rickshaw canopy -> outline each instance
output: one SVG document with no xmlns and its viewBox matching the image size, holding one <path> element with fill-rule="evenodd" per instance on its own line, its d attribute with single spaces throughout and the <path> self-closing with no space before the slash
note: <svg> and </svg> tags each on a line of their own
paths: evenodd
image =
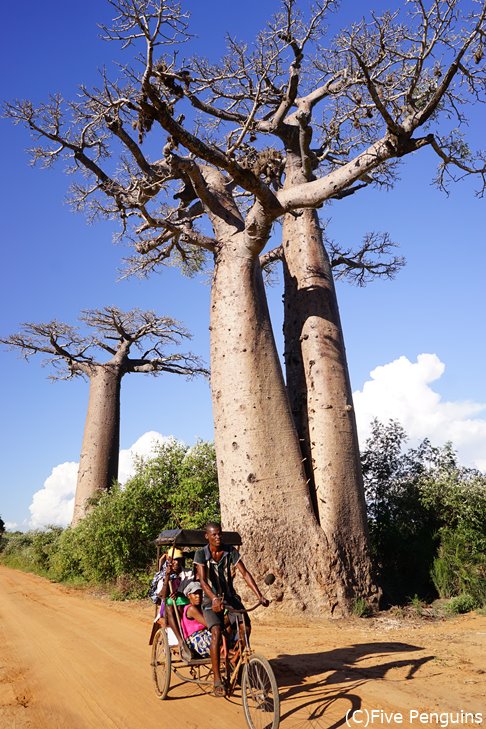
<svg viewBox="0 0 486 729">
<path fill-rule="evenodd" d="M 161 532 L 155 540 L 155 545 L 160 546 L 167 545 L 181 547 L 198 547 L 205 546 L 207 543 L 204 530 L 175 529 L 173 530 L 165 530 Z M 236 532 L 226 531 L 222 531 L 222 540 L 224 544 L 238 546 L 242 544 L 242 540 L 240 534 Z"/>
</svg>

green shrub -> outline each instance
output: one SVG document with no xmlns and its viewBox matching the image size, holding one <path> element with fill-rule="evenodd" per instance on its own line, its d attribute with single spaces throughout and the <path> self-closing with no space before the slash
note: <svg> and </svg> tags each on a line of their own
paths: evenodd
<svg viewBox="0 0 486 729">
<path fill-rule="evenodd" d="M 384 604 L 389 605 L 406 603 L 410 595 L 417 594 L 423 599 L 432 599 L 436 594 L 429 574 L 432 561 L 437 548 L 437 517 L 433 510 L 423 503 L 421 496 L 420 479 L 427 469 L 441 457 L 442 453 L 424 440 L 417 449 L 403 450 L 406 439 L 405 432 L 399 423 L 392 421 L 386 426 L 374 420 L 371 435 L 362 454 L 362 461 L 372 557 L 377 577 L 383 591 Z"/>
<path fill-rule="evenodd" d="M 486 476 L 473 469 L 460 468 L 450 444 L 438 449 L 425 440 L 415 449 L 404 450 L 406 435 L 399 423 L 391 420 L 386 426 L 374 420 L 371 435 L 362 454 L 363 471 L 368 511 L 372 556 L 378 578 L 382 586 L 385 600 L 389 604 L 406 602 L 407 595 L 415 594 L 418 599 L 430 600 L 437 596 L 446 597 L 468 593 L 480 604 L 486 604 Z"/>
<path fill-rule="evenodd" d="M 426 606 L 423 600 L 422 600 L 417 596 L 419 595 L 414 595 L 414 596 L 410 601 L 410 606 L 417 615 L 419 616 L 423 615 L 424 609 Z"/>
<path fill-rule="evenodd" d="M 486 604 L 486 477 L 473 469 L 458 469 L 439 474 L 432 480 L 425 480 L 423 486 L 423 499 L 439 514 L 442 523 L 438 531 L 440 543 L 431 571 L 433 580 L 440 597 L 450 597 L 464 593 L 471 595 L 478 605 Z"/>
<path fill-rule="evenodd" d="M 474 597 L 466 593 L 463 593 L 452 598 L 449 603 L 445 607 L 446 611 L 452 614 L 461 614 L 469 612 L 479 607 L 478 603 Z"/>
<path fill-rule="evenodd" d="M 58 542 L 63 530 L 61 527 L 51 526 L 44 531 L 36 531 L 32 532 L 32 538 L 31 553 L 32 565 L 36 572 L 44 573 L 48 573 L 50 568 L 50 563 L 52 555 L 56 552 Z"/>
<path fill-rule="evenodd" d="M 463 527 L 454 529 L 444 527 L 440 532 L 441 540 L 437 556 L 434 560 L 431 573 L 435 585 L 440 596 L 446 598 L 463 593 L 470 594 L 479 605 L 486 605 L 486 551 L 482 545 L 482 540 L 475 530 L 468 530 Z"/>
<path fill-rule="evenodd" d="M 57 542 L 57 547 L 55 552 L 51 554 L 50 561 L 50 572 L 53 578 L 59 581 L 78 582 L 83 579 L 83 572 L 81 566 L 81 546 L 80 529 L 67 528 L 61 534 Z"/>
<path fill-rule="evenodd" d="M 147 574 L 143 572 L 141 573 L 120 575 L 116 580 L 110 592 L 110 599 L 117 600 L 141 599 L 147 597 Z"/>
<path fill-rule="evenodd" d="M 50 526 L 45 531 L 37 530 L 25 532 L 6 533 L 5 538 L 5 544 L 1 554 L 2 562 L 8 566 L 15 568 L 33 572 L 42 575 L 49 575 L 51 557 L 56 551 L 58 542 L 63 530 L 56 526 Z"/>
<path fill-rule="evenodd" d="M 372 614 L 372 609 L 365 599 L 361 597 L 359 597 L 354 600 L 352 607 L 352 614 L 360 618 L 370 617 Z"/>
<path fill-rule="evenodd" d="M 216 460 L 214 445 L 203 441 L 199 441 L 186 452 L 180 465 L 178 487 L 171 492 L 170 500 L 172 516 L 177 524 L 182 527 L 195 529 L 200 528 L 210 521 L 220 521 L 220 510 Z"/>
<path fill-rule="evenodd" d="M 123 599 L 127 594 L 139 596 L 147 591 L 149 577 L 147 571 L 152 564 L 155 552 L 154 539 L 161 530 L 180 527 L 194 528 L 201 527 L 207 520 L 219 518 L 218 489 L 214 445 L 201 442 L 190 448 L 174 440 L 161 444 L 154 458 L 138 461 L 135 476 L 122 488 L 118 485 L 100 496 L 90 512 L 75 528 L 66 529 L 59 540 L 56 554 L 51 555 L 51 568 L 57 579 L 71 580 L 80 575 L 88 582 L 115 584 L 114 593 Z M 130 588 L 124 587 L 134 575 L 139 575 Z"/>
<path fill-rule="evenodd" d="M 4 547 L 1 554 L 1 561 L 8 566 L 19 569 L 23 569 L 28 571 L 33 569 L 32 544 L 34 534 L 30 532 L 16 532 L 10 533 L 6 532 L 4 536 Z"/>
</svg>

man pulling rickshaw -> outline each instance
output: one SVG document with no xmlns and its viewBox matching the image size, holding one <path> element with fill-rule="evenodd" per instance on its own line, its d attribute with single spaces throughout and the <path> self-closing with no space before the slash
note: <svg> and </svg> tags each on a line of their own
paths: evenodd
<svg viewBox="0 0 486 729">
<path fill-rule="evenodd" d="M 210 650 L 211 662 L 214 675 L 214 695 L 220 697 L 225 695 L 224 685 L 221 680 L 219 665 L 222 632 L 224 628 L 224 613 L 225 605 L 238 610 L 245 610 L 234 587 L 233 576 L 237 569 L 258 600 L 260 605 L 267 607 L 270 602 L 262 594 L 250 572 L 246 568 L 239 553 L 233 546 L 224 544 L 222 534 L 221 525 L 211 521 L 205 528 L 205 534 L 208 544 L 203 548 L 196 551 L 194 558 L 194 564 L 197 571 L 197 577 L 204 593 L 202 608 L 205 622 L 211 633 L 211 645 Z M 246 613 L 245 620 L 249 635 L 250 621 Z"/>
</svg>

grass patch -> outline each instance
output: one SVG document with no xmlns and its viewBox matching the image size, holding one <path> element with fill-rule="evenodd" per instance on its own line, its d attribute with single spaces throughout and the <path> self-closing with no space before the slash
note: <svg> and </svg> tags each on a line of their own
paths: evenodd
<svg viewBox="0 0 486 729">
<path fill-rule="evenodd" d="M 452 598 L 446 605 L 445 608 L 446 612 L 454 615 L 467 613 L 479 607 L 478 601 L 471 595 L 466 593 L 464 593 Z"/>
<path fill-rule="evenodd" d="M 354 600 L 352 607 L 352 614 L 357 617 L 362 618 L 370 617 L 372 614 L 372 609 L 365 599 L 361 597 L 359 597 Z"/>
</svg>

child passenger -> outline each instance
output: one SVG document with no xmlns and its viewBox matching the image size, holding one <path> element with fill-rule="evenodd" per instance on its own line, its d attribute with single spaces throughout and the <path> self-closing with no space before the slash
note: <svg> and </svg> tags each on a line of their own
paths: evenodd
<svg viewBox="0 0 486 729">
<path fill-rule="evenodd" d="M 202 594 L 202 589 L 199 582 L 193 581 L 187 584 L 183 590 L 184 595 L 188 598 L 189 604 L 183 607 L 181 623 L 182 631 L 187 643 L 198 657 L 204 658 L 208 657 L 210 652 L 211 634 L 207 627 L 205 619 L 201 610 Z"/>
</svg>

